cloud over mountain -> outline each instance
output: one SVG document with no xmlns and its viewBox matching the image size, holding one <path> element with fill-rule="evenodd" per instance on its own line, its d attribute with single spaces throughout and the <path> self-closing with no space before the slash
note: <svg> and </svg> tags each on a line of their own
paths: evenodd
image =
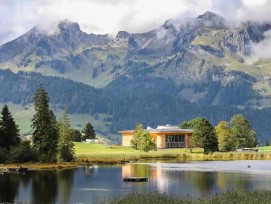
<svg viewBox="0 0 271 204">
<path fill-rule="evenodd" d="M 49 33 L 56 28 L 56 22 L 62 19 L 69 19 L 79 23 L 84 31 L 88 33 L 98 33 L 102 34 L 107 33 L 114 35 L 120 30 L 125 30 L 129 32 L 141 32 L 153 29 L 157 27 L 170 18 L 181 19 L 187 17 L 195 17 L 203 13 L 208 10 L 216 13 L 232 21 L 254 20 L 258 21 L 271 20 L 269 13 L 271 6 L 271 2 L 266 0 L 230 0 L 226 1 L 222 0 L 173 0 L 169 1 L 159 0 L 107 0 L 103 1 L 93 0 L 79 0 L 75 1 L 69 0 L 30 0 L 20 1 L 12 0 L 10 1 L 0 0 L 0 8 L 1 14 L 0 23 L 4 29 L 0 29 L 0 44 L 1 44 L 17 37 L 36 25 Z"/>
</svg>

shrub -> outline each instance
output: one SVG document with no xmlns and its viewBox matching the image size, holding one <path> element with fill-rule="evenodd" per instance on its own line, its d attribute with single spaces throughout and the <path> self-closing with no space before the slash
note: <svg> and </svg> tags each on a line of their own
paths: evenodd
<svg viewBox="0 0 271 204">
<path fill-rule="evenodd" d="M 4 149 L 5 148 L 0 148 L 0 163 L 6 163 L 7 160 L 9 156 L 9 154 L 8 150 Z"/>
<path fill-rule="evenodd" d="M 22 141 L 18 146 L 11 148 L 10 153 L 10 159 L 9 161 L 13 163 L 22 163 L 26 162 L 37 161 L 37 155 L 38 155 L 36 151 L 31 148 L 30 143 L 29 141 Z"/>
</svg>

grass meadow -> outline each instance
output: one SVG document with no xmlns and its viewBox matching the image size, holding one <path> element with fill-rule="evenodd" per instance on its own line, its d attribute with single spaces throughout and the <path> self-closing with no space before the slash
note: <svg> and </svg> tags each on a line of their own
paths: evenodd
<svg viewBox="0 0 271 204">
<path fill-rule="evenodd" d="M 217 152 L 210 154 L 204 154 L 202 148 L 194 148 L 191 153 L 189 149 L 184 148 L 166 149 L 158 149 L 157 151 L 143 152 L 138 151 L 140 150 L 135 150 L 130 147 L 125 147 L 119 146 L 89 143 L 85 143 L 75 142 L 75 151 L 76 161 L 79 162 L 115 163 L 122 162 L 131 161 L 135 161 L 143 159 L 148 160 L 156 159 L 160 159 L 187 160 L 271 160 L 271 146 L 265 147 L 260 147 L 258 152 Z"/>
</svg>

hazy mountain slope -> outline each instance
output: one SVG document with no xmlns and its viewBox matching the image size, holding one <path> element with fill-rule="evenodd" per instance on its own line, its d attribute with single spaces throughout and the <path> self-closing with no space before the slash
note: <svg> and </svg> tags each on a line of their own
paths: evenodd
<svg viewBox="0 0 271 204">
<path fill-rule="evenodd" d="M 270 23 L 256 23 L 248 22 L 235 27 L 231 26 L 222 18 L 211 12 L 207 12 L 197 18 L 181 20 L 168 20 L 159 28 L 143 33 L 129 33 L 125 31 L 120 31 L 115 38 L 105 35 L 87 34 L 81 31 L 78 24 L 66 20 L 59 23 L 58 30 L 50 34 L 42 32 L 37 26 L 17 39 L 0 46 L 0 69 L 10 69 L 17 74 L 7 71 L 0 71 L 0 102 L 4 103 L 9 102 L 20 104 L 27 104 L 32 102 L 32 97 L 39 84 L 43 83 L 50 96 L 52 105 L 61 109 L 66 107 L 70 113 L 87 113 L 94 117 L 96 113 L 105 115 L 102 121 L 109 130 L 104 135 L 114 133 L 119 129 L 133 128 L 137 122 L 153 126 L 166 123 L 177 124 L 185 120 L 200 116 L 206 117 L 215 125 L 220 120 L 228 120 L 233 114 L 241 113 L 248 117 L 260 136 L 261 141 L 267 139 L 271 132 L 269 126 L 271 115 L 269 107 L 271 103 L 271 58 L 259 59 L 255 53 L 255 47 L 268 40 L 271 27 Z"/>
<path fill-rule="evenodd" d="M 188 100 L 204 104 L 217 104 L 265 106 L 269 106 L 271 93 L 271 88 L 269 80 L 271 60 L 257 60 L 253 63 L 246 62 L 252 57 L 252 45 L 262 42 L 266 37 L 265 33 L 270 30 L 271 24 L 266 23 L 260 24 L 248 22 L 237 27 L 229 27 L 222 17 L 208 11 L 199 17 L 182 21 L 168 20 L 161 27 L 145 33 L 131 34 L 121 30 L 114 39 L 106 35 L 87 34 L 81 31 L 78 24 L 65 20 L 58 25 L 58 31 L 49 35 L 41 32 L 38 28 L 34 28 L 24 35 L 0 47 L 0 64 L 2 68 L 9 68 L 15 71 L 34 71 L 53 76 L 61 76 L 98 87 L 111 86 L 118 77 L 122 76 L 132 79 L 140 75 L 173 81 L 176 87 L 180 87 L 177 94 Z M 225 97 L 232 98 L 225 101 Z"/>
<path fill-rule="evenodd" d="M 85 117 L 80 119 L 80 114 L 85 113 L 96 120 L 90 121 L 97 124 L 96 131 L 108 137 L 118 133 L 116 132 L 123 129 L 133 129 L 138 122 L 142 123 L 146 126 L 151 126 L 155 127 L 160 124 L 179 124 L 185 120 L 189 120 L 195 117 L 206 117 L 215 125 L 221 120 L 228 120 L 235 114 L 240 113 L 245 115 L 250 121 L 257 132 L 261 142 L 265 142 L 271 133 L 269 126 L 271 122 L 271 109 L 250 109 L 248 108 L 244 110 L 229 106 L 200 106 L 183 99 L 176 94 L 178 90 L 173 83 L 161 78 L 154 78 L 150 79 L 146 78 L 138 78 L 136 84 L 132 85 L 128 78 L 124 78 L 119 82 L 125 82 L 126 86 L 124 86 L 126 90 L 119 89 L 119 90 L 108 87 L 105 89 L 97 89 L 86 85 L 62 78 L 45 76 L 35 73 L 28 73 L 20 72 L 16 74 L 7 70 L 5 71 L 0 71 L 0 103 L 12 103 L 25 105 L 31 104 L 33 95 L 39 84 L 43 84 L 47 92 L 50 99 L 50 103 L 55 111 L 56 110 L 67 108 L 68 112 L 76 115 L 78 122 L 74 124 L 82 124 L 82 121 L 86 121 Z M 28 124 L 32 121 L 23 121 Z M 142 90 L 142 86 L 148 87 Z M 119 83 L 115 80 L 116 85 Z M 31 132 L 30 128 L 27 132 Z"/>
</svg>

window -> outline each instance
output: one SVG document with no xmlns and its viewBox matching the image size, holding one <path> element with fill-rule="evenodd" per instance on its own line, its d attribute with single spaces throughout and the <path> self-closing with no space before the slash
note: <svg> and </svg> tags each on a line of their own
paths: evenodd
<svg viewBox="0 0 271 204">
<path fill-rule="evenodd" d="M 181 134 L 177 134 L 175 135 L 166 135 L 166 142 L 165 147 L 168 148 L 174 148 L 185 147 L 185 135 Z"/>
</svg>

